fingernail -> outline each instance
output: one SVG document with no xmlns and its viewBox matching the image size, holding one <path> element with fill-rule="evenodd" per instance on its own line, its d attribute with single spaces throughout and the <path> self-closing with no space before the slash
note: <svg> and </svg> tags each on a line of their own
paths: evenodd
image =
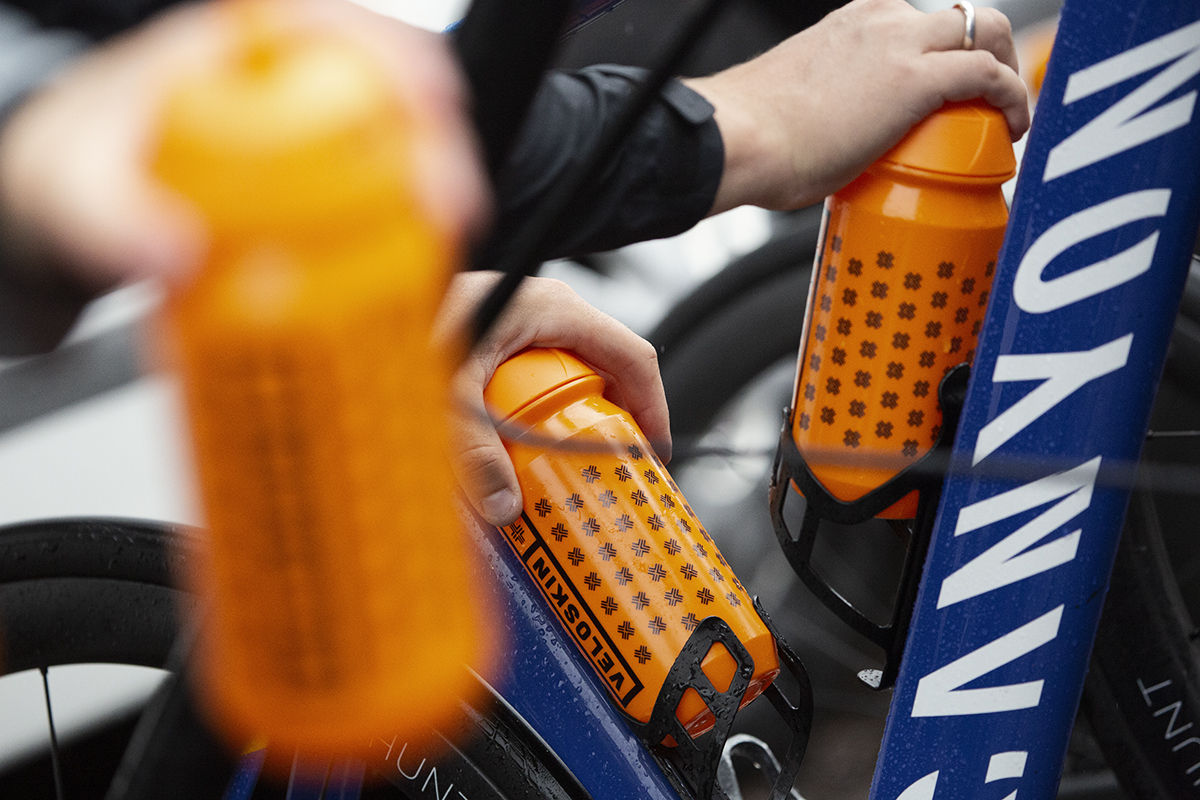
<svg viewBox="0 0 1200 800">
<path fill-rule="evenodd" d="M 481 509 L 484 517 L 493 525 L 506 525 L 510 523 L 517 517 L 519 510 L 519 499 L 515 492 L 509 489 L 503 489 L 481 500 Z"/>
</svg>

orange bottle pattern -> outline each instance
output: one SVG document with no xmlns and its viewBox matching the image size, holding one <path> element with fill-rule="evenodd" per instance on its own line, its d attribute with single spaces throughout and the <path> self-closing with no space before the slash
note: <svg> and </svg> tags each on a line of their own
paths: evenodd
<svg viewBox="0 0 1200 800">
<path fill-rule="evenodd" d="M 420 732 L 454 709 L 455 696 L 468 685 L 461 663 L 476 662 L 487 648 L 468 575 L 465 545 L 451 502 L 453 478 L 444 458 L 443 416 L 452 357 L 428 345 L 430 326 L 455 262 L 457 245 L 427 220 L 405 184 L 412 123 L 380 69 L 352 47 L 316 34 L 274 34 L 260 24 L 233 54 L 179 86 L 165 106 L 154 169 L 163 182 L 191 201 L 209 222 L 208 260 L 194 282 L 169 298 L 164 321 L 168 353 L 182 377 L 208 531 L 205 559 L 191 581 L 207 600 L 200 677 L 207 704 L 236 743 L 261 735 L 279 746 L 324 752 L 359 751 L 376 735 Z"/>
<path fill-rule="evenodd" d="M 881 485 L 930 449 L 940 433 L 939 382 L 951 367 L 973 359 L 1008 215 L 1000 185 L 1015 173 L 1015 161 L 1006 123 L 1000 112 L 980 102 L 948 104 L 914 128 L 908 136 L 848 186 L 827 199 L 823 234 L 811 288 L 793 405 L 793 438 L 816 478 L 838 499 L 852 501 Z M 886 518 L 911 518 L 917 513 L 915 491 L 879 514 Z"/>
<path fill-rule="evenodd" d="M 636 720 L 647 723 L 670 668 L 692 632 L 707 616 L 720 616 L 751 654 L 755 667 L 743 706 L 765 690 L 780 670 L 774 640 L 753 607 L 752 601 L 629 414 L 602 397 L 605 381 L 571 353 L 554 349 L 529 349 L 499 366 L 484 395 L 491 412 L 501 421 L 500 432 L 517 471 L 525 502 L 521 520 L 501 530 L 586 659 L 592 664 L 619 707 Z M 713 716 L 696 691 L 688 688 L 675 714 L 693 737 L 713 727 Z M 726 691 L 737 669 L 732 655 L 719 643 L 705 656 L 702 669 L 719 691 Z"/>
</svg>

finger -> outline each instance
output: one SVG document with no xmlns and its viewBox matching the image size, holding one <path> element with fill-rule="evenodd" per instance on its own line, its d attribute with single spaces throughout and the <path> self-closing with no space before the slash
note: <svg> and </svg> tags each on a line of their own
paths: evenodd
<svg viewBox="0 0 1200 800">
<path fill-rule="evenodd" d="M 989 51 L 953 51 L 926 54 L 924 67 L 932 71 L 932 79 L 939 88 L 941 96 L 948 101 L 963 101 L 981 97 L 1004 114 L 1014 142 L 1028 130 L 1030 122 L 1027 91 L 1019 76 L 1006 65 L 1000 63 Z"/>
<path fill-rule="evenodd" d="M 178 197 L 142 179 L 135 162 L 122 171 L 119 159 L 101 162 L 93 158 L 65 159 L 61 169 L 74 169 L 71 180 L 57 182 L 50 187 L 42 209 L 64 221 L 57 246 L 70 265 L 88 270 L 86 277 L 104 283 L 159 277 L 175 283 L 186 281 L 201 261 L 207 244 L 207 234 L 200 216 Z"/>
<path fill-rule="evenodd" d="M 669 416 L 655 348 L 621 323 L 587 304 L 565 285 L 554 280 L 530 288 L 543 296 L 535 303 L 529 302 L 530 297 L 519 299 L 513 317 L 501 321 L 500 335 L 504 336 L 510 326 L 528 333 L 509 344 L 513 352 L 527 346 L 561 347 L 570 350 L 595 369 L 606 381 L 606 396 L 630 413 L 663 460 L 669 460 L 671 453 Z M 526 314 L 535 314 L 537 319 L 523 318 Z"/>
<path fill-rule="evenodd" d="M 1018 57 L 1012 33 L 1011 22 L 1003 13 L 993 8 L 980 8 L 976 7 L 976 32 L 975 49 L 991 51 L 997 59 L 1015 72 L 1019 72 Z"/>
<path fill-rule="evenodd" d="M 631 413 L 664 462 L 671 456 L 669 421 L 664 392 L 653 347 L 617 321 L 588 305 L 571 289 L 556 279 L 527 278 L 486 340 L 477 347 L 455 376 L 455 406 L 451 419 L 454 469 L 466 495 L 479 514 L 494 524 L 508 524 L 520 513 L 520 492 L 515 473 L 491 421 L 484 411 L 482 392 L 498 365 L 512 355 L 528 347 L 560 347 L 574 352 L 605 378 L 607 397 Z M 471 317 L 474 308 L 500 277 L 494 273 L 470 273 L 457 276 L 440 311 L 434 340 L 445 341 Z"/>
<path fill-rule="evenodd" d="M 510 524 L 519 517 L 522 506 L 520 487 L 513 466 L 492 422 L 486 412 L 483 401 L 483 389 L 492 374 L 485 363 L 473 356 L 455 376 L 452 393 L 455 399 L 449 417 L 452 467 L 459 483 L 471 504 L 482 517 L 491 524 L 501 526 Z"/>
<path fill-rule="evenodd" d="M 631 338 L 622 345 L 620 352 L 595 352 L 590 343 L 581 343 L 575 347 L 576 352 L 606 379 L 606 393 L 612 401 L 631 414 L 661 460 L 669 463 L 672 453 L 669 414 L 659 367 L 657 353 L 652 345 L 628 331 Z"/>
<path fill-rule="evenodd" d="M 1000 62 L 1017 72 L 1017 58 L 1012 36 L 1011 24 L 1006 16 L 995 9 L 987 7 L 975 7 L 975 35 L 972 49 L 991 51 Z M 953 7 L 927 15 L 923 27 L 923 43 L 926 51 L 940 51 L 963 50 L 966 30 L 966 12 L 959 8 Z"/>
<path fill-rule="evenodd" d="M 922 25 L 922 43 L 926 51 L 962 50 L 966 31 L 966 14 L 961 8 L 953 7 L 927 14 Z M 976 19 L 976 43 L 980 38 L 980 16 L 977 8 Z"/>
</svg>

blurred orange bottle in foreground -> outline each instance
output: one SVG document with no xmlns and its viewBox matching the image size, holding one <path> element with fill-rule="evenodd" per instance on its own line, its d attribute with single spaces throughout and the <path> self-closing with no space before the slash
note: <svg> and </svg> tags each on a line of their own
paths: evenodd
<svg viewBox="0 0 1200 800">
<path fill-rule="evenodd" d="M 668 673 L 692 633 L 704 618 L 715 615 L 723 619 L 750 653 L 755 667 L 742 704 L 750 702 L 769 686 L 780 670 L 774 641 L 743 588 L 630 415 L 603 397 L 604 380 L 571 353 L 555 349 L 530 349 L 511 358 L 498 368 L 484 394 L 516 469 L 524 499 L 523 517 L 502 531 L 554 611 L 621 709 L 643 724 L 649 720 Z M 686 690 L 675 714 L 693 737 L 711 728 L 715 720 L 697 691 Z M 701 666 L 716 689 L 726 692 L 736 671 L 736 662 L 723 645 L 713 644 Z"/>
<path fill-rule="evenodd" d="M 1015 174 L 1015 161 L 1006 121 L 999 111 L 979 101 L 948 104 L 915 127 L 905 138 L 852 183 L 827 199 L 823 235 L 810 293 L 794 399 L 793 438 L 816 478 L 838 499 L 851 502 L 878 487 L 929 450 L 940 433 L 941 412 L 937 396 L 940 381 L 953 365 L 972 361 L 1007 220 L 1001 184 Z M 912 518 L 917 513 L 915 491 L 879 514 L 886 518 Z"/>
<path fill-rule="evenodd" d="M 206 702 L 236 741 L 263 734 L 274 744 L 320 752 L 359 751 L 375 736 L 419 733 L 449 711 L 467 681 L 463 663 L 478 662 L 488 645 L 483 640 L 459 525 L 451 504 L 452 475 L 444 457 L 443 415 L 452 356 L 429 345 L 431 324 L 457 254 L 457 246 L 427 218 L 409 188 L 412 121 L 381 69 L 351 46 L 315 33 L 274 33 L 261 15 L 230 13 L 230 23 L 244 27 L 242 43 L 222 61 L 177 87 L 166 105 L 154 169 L 163 182 L 191 201 L 207 220 L 211 238 L 207 261 L 195 282 L 169 299 L 165 318 L 170 354 L 182 376 L 208 530 L 206 557 L 192 581 L 208 601 L 200 679 Z"/>
</svg>

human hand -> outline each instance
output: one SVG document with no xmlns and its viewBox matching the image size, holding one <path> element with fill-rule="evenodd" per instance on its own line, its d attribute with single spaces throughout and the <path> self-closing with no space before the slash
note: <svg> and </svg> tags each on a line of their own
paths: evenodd
<svg viewBox="0 0 1200 800">
<path fill-rule="evenodd" d="M 594 368 L 606 381 L 605 397 L 631 413 L 662 460 L 669 461 L 671 446 L 668 411 L 655 348 L 616 320 L 585 303 L 574 291 L 560 281 L 542 278 L 527 278 L 482 344 L 476 347 L 453 379 L 450 429 L 451 459 L 458 480 L 474 509 L 490 524 L 507 525 L 519 518 L 523 502 L 514 469 L 484 405 L 483 391 L 499 364 L 528 346 L 558 347 L 570 350 Z M 457 275 L 439 314 L 438 338 L 445 340 L 464 329 L 483 297 L 490 291 L 501 276 L 493 272 L 471 272 Z"/>
<path fill-rule="evenodd" d="M 225 4 L 208 3 L 178 8 L 88 54 L 21 107 L 0 133 L 0 219 L 7 244 L 19 250 L 19 262 L 31 269 L 66 269 L 75 280 L 97 289 L 144 277 L 183 281 L 201 262 L 208 238 L 201 219 L 185 201 L 157 185 L 148 171 L 159 106 L 178 78 L 213 61 L 237 42 L 237 29 Z M 370 52 L 391 77 L 400 103 L 422 111 L 414 116 L 418 192 L 430 216 L 461 236 L 483 225 L 488 202 L 481 162 L 466 113 L 462 80 L 443 36 L 416 29 L 340 0 L 287 0 L 272 16 L 284 30 L 314 30 L 345 37 Z"/>
<path fill-rule="evenodd" d="M 1017 61 L 1009 21 L 992 8 L 976 8 L 975 49 L 961 50 L 965 28 L 964 13 L 956 7 L 926 15 L 901 0 L 855 0 L 760 57 L 710 77 L 686 82 L 714 105 L 726 152 L 725 168 L 712 213 L 748 203 L 774 209 L 789 209 L 811 204 L 842 188 L 898 142 L 913 126 L 946 102 L 981 97 L 1004 112 L 1014 142 L 1030 127 L 1026 90 L 1017 73 Z"/>
</svg>

